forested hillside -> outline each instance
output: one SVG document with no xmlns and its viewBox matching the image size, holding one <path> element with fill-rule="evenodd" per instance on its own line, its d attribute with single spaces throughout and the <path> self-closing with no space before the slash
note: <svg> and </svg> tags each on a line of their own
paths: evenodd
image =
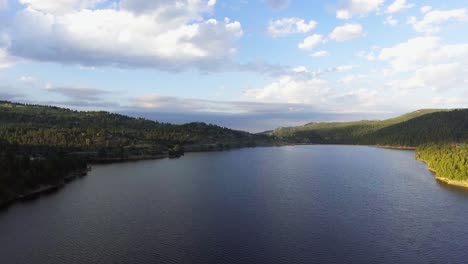
<svg viewBox="0 0 468 264">
<path fill-rule="evenodd" d="M 83 112 L 55 107 L 18 104 L 0 100 L 0 205 L 6 201 L 10 200 L 23 193 L 31 191 L 44 186 L 63 182 L 70 173 L 77 169 L 86 169 L 86 162 L 108 162 L 135 159 L 152 158 L 168 156 L 175 157 L 182 155 L 184 150 L 215 150 L 240 147 L 272 144 L 272 138 L 265 135 L 257 135 L 203 123 L 194 123 L 178 125 L 157 122 L 139 118 L 133 118 L 117 114 L 105 112 Z"/>
<path fill-rule="evenodd" d="M 65 155 L 65 153 L 58 151 L 54 153 L 50 151 L 47 156 L 41 157 L 37 156 L 33 156 L 29 153 L 29 149 L 16 145 L 8 144 L 0 139 L 0 207 L 4 204 L 15 199 L 20 195 L 32 192 L 40 188 L 45 189 L 50 189 L 63 185 L 67 178 L 74 177 L 73 173 L 84 173 L 87 167 L 86 160 L 79 158 Z"/>
<path fill-rule="evenodd" d="M 396 118 L 379 121 L 340 122 L 330 123 L 311 123 L 300 127 L 280 128 L 272 133 L 281 140 L 292 143 L 331 144 L 356 144 L 375 145 L 406 148 L 416 148 L 417 158 L 426 162 L 431 169 L 436 173 L 438 178 L 453 184 L 468 186 L 468 157 L 466 143 L 468 143 L 468 109 L 446 110 L 429 109 L 416 111 Z"/>
<path fill-rule="evenodd" d="M 446 141 L 460 141 L 468 139 L 468 109 L 447 111 L 443 110 L 430 109 L 416 111 L 399 117 L 380 121 L 334 122 L 336 123 L 313 123 L 298 127 L 280 128 L 274 131 L 274 135 L 289 142 L 331 144 L 359 144 L 382 145 L 394 145 L 414 147 L 424 143 Z"/>
<path fill-rule="evenodd" d="M 81 112 L 61 108 L 32 105 L 13 104 L 8 102 L 0 102 L 0 138 L 12 144 L 17 144 L 21 146 L 33 146 L 40 150 L 50 148 L 68 151 L 78 151 L 97 152 L 104 157 L 114 157 L 153 154 L 162 154 L 177 145 L 190 147 L 194 145 L 209 148 L 251 146 L 258 144 L 265 144 L 271 141 L 269 137 L 262 135 L 255 135 L 203 123 L 193 123 L 181 125 L 162 123 L 139 118 L 133 118 L 117 114 L 105 112 Z"/>
</svg>

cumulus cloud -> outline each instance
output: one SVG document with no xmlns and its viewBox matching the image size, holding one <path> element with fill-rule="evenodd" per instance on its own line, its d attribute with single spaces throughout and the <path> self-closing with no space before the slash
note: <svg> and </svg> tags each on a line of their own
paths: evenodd
<svg viewBox="0 0 468 264">
<path fill-rule="evenodd" d="M 319 51 L 318 51 L 311 54 L 312 57 L 324 57 L 329 55 L 329 53 L 327 51 L 323 50 Z"/>
<path fill-rule="evenodd" d="M 414 7 L 414 4 L 410 3 L 406 3 L 408 2 L 405 0 L 395 0 L 394 2 L 387 7 L 386 12 L 391 14 L 399 12 Z"/>
<path fill-rule="evenodd" d="M 397 20 L 392 16 L 388 16 L 384 22 L 384 24 L 392 26 L 396 26 L 398 24 L 398 20 Z"/>
<path fill-rule="evenodd" d="M 284 18 L 270 22 L 267 30 L 270 35 L 274 37 L 280 37 L 296 33 L 307 33 L 316 28 L 317 22 L 313 20 L 308 21 L 308 22 L 302 19 L 295 17 L 290 18 Z"/>
<path fill-rule="evenodd" d="M 363 50 L 357 52 L 356 55 L 358 57 L 365 59 L 369 61 L 374 61 L 376 60 L 378 56 L 378 52 L 379 52 L 381 48 L 378 46 L 372 46 L 370 50 L 369 51 Z"/>
<path fill-rule="evenodd" d="M 466 75 L 468 72 L 463 66 L 458 63 L 448 63 L 444 64 L 431 64 L 424 66 L 416 71 L 410 78 L 393 80 L 389 82 L 389 86 L 399 89 L 419 89 L 417 88 L 431 89 L 435 91 L 444 91 L 456 88 L 468 81 Z"/>
<path fill-rule="evenodd" d="M 378 56 L 379 59 L 383 61 L 387 61 L 390 65 L 393 71 L 397 72 L 414 71 L 425 65 L 450 62 L 464 60 L 468 59 L 468 44 L 455 44 L 445 45 L 441 43 L 441 38 L 437 37 L 416 37 L 388 48 L 383 48 Z"/>
<path fill-rule="evenodd" d="M 104 0 L 19 0 L 20 3 L 28 6 L 36 10 L 41 11 L 48 13 L 64 13 L 84 9 L 95 7 L 98 3 L 106 1 Z"/>
<path fill-rule="evenodd" d="M 335 95 L 333 99 L 339 104 L 354 105 L 355 107 L 359 107 L 359 109 L 372 109 L 376 107 L 379 103 L 379 93 L 377 90 L 373 90 L 361 88 L 359 89 L 353 90 L 343 93 Z"/>
<path fill-rule="evenodd" d="M 327 81 L 319 78 L 303 78 L 292 75 L 283 76 L 271 83 L 261 88 L 247 89 L 244 94 L 246 97 L 255 99 L 261 101 L 271 102 L 298 103 L 308 104 L 319 103 L 325 99 L 330 91 L 330 88 Z"/>
<path fill-rule="evenodd" d="M 323 36 L 319 34 L 314 34 L 310 36 L 305 38 L 303 41 L 304 42 L 299 43 L 298 48 L 305 50 L 311 50 L 314 48 L 323 41 Z"/>
<path fill-rule="evenodd" d="M 467 9 L 438 10 L 431 10 L 426 8 L 422 11 L 427 11 L 424 13 L 424 17 L 419 20 L 414 17 L 409 19 L 408 23 L 412 25 L 413 29 L 418 32 L 429 34 L 438 32 L 441 30 L 441 26 L 444 22 L 453 21 L 464 22 L 468 22 L 468 13 Z"/>
<path fill-rule="evenodd" d="M 108 65 L 122 67 L 150 67 L 167 71 L 177 71 L 189 68 L 195 68 L 208 70 L 217 68 L 217 65 L 230 59 L 235 50 L 235 42 L 243 34 L 241 24 L 237 21 L 209 19 L 204 19 L 203 15 L 212 10 L 216 1 L 197 0 L 163 1 L 122 0 L 120 8 L 88 9 L 78 9 L 93 6 L 100 1 L 65 0 L 61 1 L 23 0 L 27 7 L 16 14 L 9 28 L 5 32 L 8 38 L 8 52 L 19 57 L 34 60 L 78 64 L 88 66 Z M 64 3 L 59 6 L 52 3 Z"/>
<path fill-rule="evenodd" d="M 432 10 L 432 7 L 427 5 L 423 6 L 420 8 L 421 13 L 426 13 Z"/>
<path fill-rule="evenodd" d="M 389 81 L 388 85 L 397 89 L 431 89 L 435 91 L 444 91 L 450 89 L 465 87 L 468 80 L 468 70 L 465 66 L 468 62 L 468 44 L 463 43 L 459 44 L 443 44 L 440 38 L 436 37 L 417 37 L 389 48 L 385 48 L 381 50 L 378 58 L 383 61 L 388 62 L 390 66 L 390 75 L 396 77 L 396 79 Z"/>
<path fill-rule="evenodd" d="M 346 84 L 347 85 L 352 83 L 358 79 L 363 78 L 365 77 L 363 75 L 359 75 L 349 74 L 338 80 L 338 83 L 342 84 Z"/>
<path fill-rule="evenodd" d="M 359 24 L 355 23 L 355 24 L 348 23 L 344 25 L 336 27 L 331 33 L 330 32 L 329 38 L 335 41 L 341 42 L 351 40 L 359 37 L 364 36 L 363 27 Z"/>
<path fill-rule="evenodd" d="M 266 0 L 266 3 L 273 9 L 280 9 L 285 8 L 289 5 L 290 1 L 291 0 Z"/>
<path fill-rule="evenodd" d="M 336 69 L 335 67 L 336 71 L 340 72 L 349 71 L 355 68 L 354 67 L 353 65 L 339 65 L 341 66 L 337 66 Z"/>
<path fill-rule="evenodd" d="M 347 0 L 341 7 L 337 9 L 336 13 L 336 17 L 340 19 L 350 19 L 354 16 L 363 16 L 378 10 L 380 6 L 384 3 L 384 0 Z"/>
<path fill-rule="evenodd" d="M 377 89 L 372 90 L 363 88 L 342 90 L 333 88 L 333 84 L 321 77 L 324 72 L 336 72 L 349 70 L 353 67 L 347 66 L 341 67 L 337 67 L 317 73 L 311 72 L 301 66 L 301 71 L 297 71 L 295 74 L 291 74 L 280 76 L 262 87 L 249 89 L 244 92 L 245 97 L 261 102 L 272 103 L 282 103 L 296 105 L 310 105 L 321 111 L 348 111 L 351 109 L 354 111 L 374 111 L 378 107 L 385 109 L 388 105 L 382 101 Z M 339 84 L 349 84 L 356 80 L 365 77 L 360 74 L 358 75 L 347 75 L 337 82 Z"/>
</svg>

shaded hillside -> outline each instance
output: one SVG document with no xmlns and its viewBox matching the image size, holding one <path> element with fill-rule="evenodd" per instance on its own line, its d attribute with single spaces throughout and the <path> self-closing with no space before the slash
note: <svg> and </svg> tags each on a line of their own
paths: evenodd
<svg viewBox="0 0 468 264">
<path fill-rule="evenodd" d="M 468 141 L 468 109 L 462 110 L 455 110 L 448 112 L 437 112 L 410 119 L 410 120 L 385 127 L 376 131 L 367 137 L 360 139 L 362 142 L 371 144 L 388 145 L 417 146 L 422 144 L 434 142 L 461 142 Z"/>
<path fill-rule="evenodd" d="M 467 139 L 468 125 L 468 109 L 451 111 L 443 110 L 429 109 L 427 110 L 420 110 L 394 118 L 380 121 L 335 122 L 311 123 L 303 126 L 286 128 L 280 128 L 274 131 L 274 135 L 289 142 L 302 143 L 341 144 L 368 144 L 414 146 L 424 143 L 438 141 L 457 141 Z"/>
<path fill-rule="evenodd" d="M 451 184 L 468 187 L 468 109 L 450 110 L 430 110 L 416 111 L 396 118 L 380 121 L 369 121 L 326 123 L 313 123 L 298 127 L 276 129 L 273 134 L 280 139 L 292 143 L 341 144 L 357 144 L 376 145 L 396 147 L 416 147 L 416 157 L 425 162 L 431 170 L 435 172 L 438 179 Z"/>
<path fill-rule="evenodd" d="M 157 122 L 139 118 L 133 118 L 117 114 L 105 112 L 83 112 L 49 106 L 29 105 L 0 101 L 0 206 L 21 197 L 60 187 L 77 173 L 81 175 L 83 170 L 86 170 L 87 162 L 107 162 L 165 157 L 177 157 L 183 155 L 184 150 L 192 150 L 202 151 L 271 144 L 273 139 L 266 135 L 257 135 L 203 123 L 193 123 L 181 125 L 175 125 Z"/>
<path fill-rule="evenodd" d="M 217 146 L 231 147 L 248 146 L 259 144 L 267 144 L 271 138 L 264 135 L 256 135 L 204 123 L 193 123 L 181 125 L 175 125 L 157 122 L 139 118 L 133 118 L 117 114 L 105 112 L 83 112 L 55 107 L 17 104 L 6 102 L 0 102 L 0 138 L 12 144 L 17 144 L 21 146 L 31 146 L 60 149 L 67 151 L 87 151 L 98 152 L 102 155 L 110 156 L 149 155 L 165 153 L 177 145 L 186 146 L 191 146 L 195 145 L 208 147 Z"/>
</svg>

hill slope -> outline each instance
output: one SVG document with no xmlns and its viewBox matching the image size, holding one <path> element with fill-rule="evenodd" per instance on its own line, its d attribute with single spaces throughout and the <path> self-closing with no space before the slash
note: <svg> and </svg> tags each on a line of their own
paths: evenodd
<svg viewBox="0 0 468 264">
<path fill-rule="evenodd" d="M 468 109 L 458 110 L 446 110 L 429 109 L 425 110 L 420 110 L 394 118 L 380 121 L 335 122 L 310 123 L 303 126 L 276 129 L 272 134 L 278 137 L 289 142 L 301 143 L 344 144 L 397 145 L 414 147 L 424 143 L 446 141 L 462 141 L 468 139 Z"/>
<path fill-rule="evenodd" d="M 81 112 L 56 107 L 18 104 L 0 100 L 0 206 L 21 196 L 60 186 L 79 170 L 80 175 L 86 168 L 88 161 L 106 162 L 182 155 L 184 150 L 196 150 L 201 151 L 270 144 L 274 141 L 268 135 L 257 135 L 203 123 L 194 123 L 179 125 L 163 123 L 106 112 Z"/>
<path fill-rule="evenodd" d="M 269 142 L 269 136 L 255 135 L 245 132 L 202 123 L 193 123 L 181 125 L 162 123 L 139 118 L 135 118 L 107 112 L 81 112 L 55 107 L 17 104 L 6 102 L 0 102 L 0 138 L 11 144 L 41 148 L 58 148 L 67 151 L 76 151 L 99 152 L 103 155 L 124 155 L 163 154 L 176 145 L 190 147 L 235 147 L 262 144 Z"/>
<path fill-rule="evenodd" d="M 450 184 L 468 187 L 468 109 L 450 110 L 442 110 L 430 109 L 416 111 L 399 117 L 380 121 L 370 121 L 323 123 L 313 123 L 298 127 L 280 128 L 274 131 L 273 135 L 286 142 L 295 143 L 338 144 L 358 144 L 416 148 L 416 157 L 428 164 L 429 169 L 435 172 L 437 178 Z"/>
</svg>

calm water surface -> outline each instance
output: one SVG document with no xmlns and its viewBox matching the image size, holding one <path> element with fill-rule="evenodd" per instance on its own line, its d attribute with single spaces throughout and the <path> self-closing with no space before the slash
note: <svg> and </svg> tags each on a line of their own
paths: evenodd
<svg viewBox="0 0 468 264">
<path fill-rule="evenodd" d="M 422 162 L 415 161 L 414 152 L 366 147 L 336 146 L 297 146 L 291 147 L 245 149 L 223 152 L 189 154 L 179 160 L 162 160 L 95 166 L 88 177 L 75 181 L 59 192 L 31 202 L 17 204 L 0 213 L 0 264 L 16 263 L 34 264 L 51 263 L 100 263 L 105 264 L 130 263 L 321 263 L 465 263 L 468 259 L 468 192 L 437 183 Z"/>
</svg>

